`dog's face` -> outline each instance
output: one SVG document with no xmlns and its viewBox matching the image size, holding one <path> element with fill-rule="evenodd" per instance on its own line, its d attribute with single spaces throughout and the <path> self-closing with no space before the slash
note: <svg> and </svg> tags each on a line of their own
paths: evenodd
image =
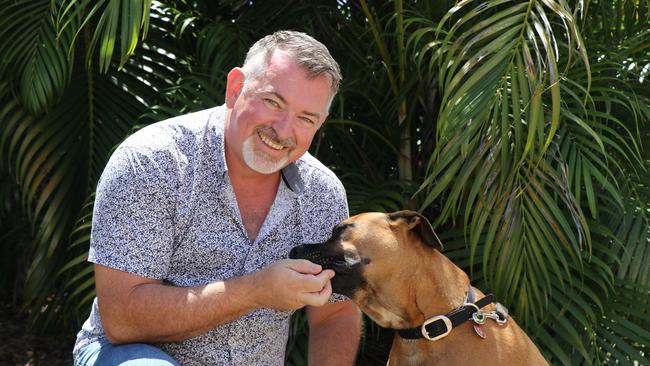
<svg viewBox="0 0 650 366">
<path fill-rule="evenodd" d="M 336 275 L 332 280 L 333 291 L 350 297 L 367 314 L 383 327 L 395 327 L 403 323 L 406 316 L 403 312 L 405 304 L 397 303 L 404 298 L 405 284 L 413 282 L 410 278 L 417 273 L 423 255 L 435 249 L 442 250 L 442 245 L 426 219 L 418 213 L 411 211 L 400 211 L 389 214 L 379 213 L 366 213 L 354 216 L 334 226 L 332 237 L 325 243 L 298 246 L 291 251 L 290 257 L 296 259 L 306 259 L 335 271 Z"/>
</svg>

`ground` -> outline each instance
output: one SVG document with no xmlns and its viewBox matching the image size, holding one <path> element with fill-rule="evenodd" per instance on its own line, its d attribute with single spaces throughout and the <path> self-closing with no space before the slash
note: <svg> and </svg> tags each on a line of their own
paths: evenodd
<svg viewBox="0 0 650 366">
<path fill-rule="evenodd" d="M 74 335 L 66 336 L 48 336 L 36 335 L 27 331 L 27 320 L 24 316 L 20 316 L 18 311 L 15 306 L 0 299 L 0 366 L 53 366 L 72 365 L 72 359 L 71 352 L 74 340 Z"/>
</svg>

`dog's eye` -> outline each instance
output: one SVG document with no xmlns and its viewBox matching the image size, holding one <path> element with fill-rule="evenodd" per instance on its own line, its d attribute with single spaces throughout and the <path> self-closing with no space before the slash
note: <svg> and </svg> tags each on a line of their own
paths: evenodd
<svg viewBox="0 0 650 366">
<path fill-rule="evenodd" d="M 338 224 L 333 228 L 332 235 L 333 238 L 339 237 L 343 232 L 345 229 L 353 225 L 354 224 Z"/>
</svg>

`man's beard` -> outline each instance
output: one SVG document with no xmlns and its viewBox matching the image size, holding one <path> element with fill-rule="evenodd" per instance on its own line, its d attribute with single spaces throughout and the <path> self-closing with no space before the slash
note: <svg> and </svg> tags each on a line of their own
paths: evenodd
<svg viewBox="0 0 650 366">
<path fill-rule="evenodd" d="M 260 139 L 256 129 L 254 134 L 245 139 L 242 145 L 242 153 L 244 161 L 248 166 L 255 171 L 262 174 L 269 174 L 277 172 L 286 166 L 289 158 L 287 154 L 280 158 L 276 158 L 268 154 L 255 146 L 255 139 Z M 274 142 L 278 143 L 274 137 L 276 136 L 273 130 L 269 128 L 264 130 L 266 136 L 271 137 Z"/>
</svg>

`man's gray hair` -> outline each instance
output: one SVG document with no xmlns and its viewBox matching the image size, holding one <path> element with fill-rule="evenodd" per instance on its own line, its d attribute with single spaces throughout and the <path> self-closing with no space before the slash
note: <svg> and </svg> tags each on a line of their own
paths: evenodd
<svg viewBox="0 0 650 366">
<path fill-rule="evenodd" d="M 285 31 L 278 31 L 259 40 L 249 49 L 242 69 L 244 70 L 247 80 L 250 76 L 253 80 L 265 72 L 274 50 L 279 49 L 287 52 L 292 55 L 299 67 L 305 71 L 310 78 L 316 78 L 325 75 L 330 77 L 332 97 L 337 93 L 342 77 L 338 63 L 333 59 L 328 50 L 324 45 L 312 37 L 302 32 L 283 30 Z"/>
</svg>

